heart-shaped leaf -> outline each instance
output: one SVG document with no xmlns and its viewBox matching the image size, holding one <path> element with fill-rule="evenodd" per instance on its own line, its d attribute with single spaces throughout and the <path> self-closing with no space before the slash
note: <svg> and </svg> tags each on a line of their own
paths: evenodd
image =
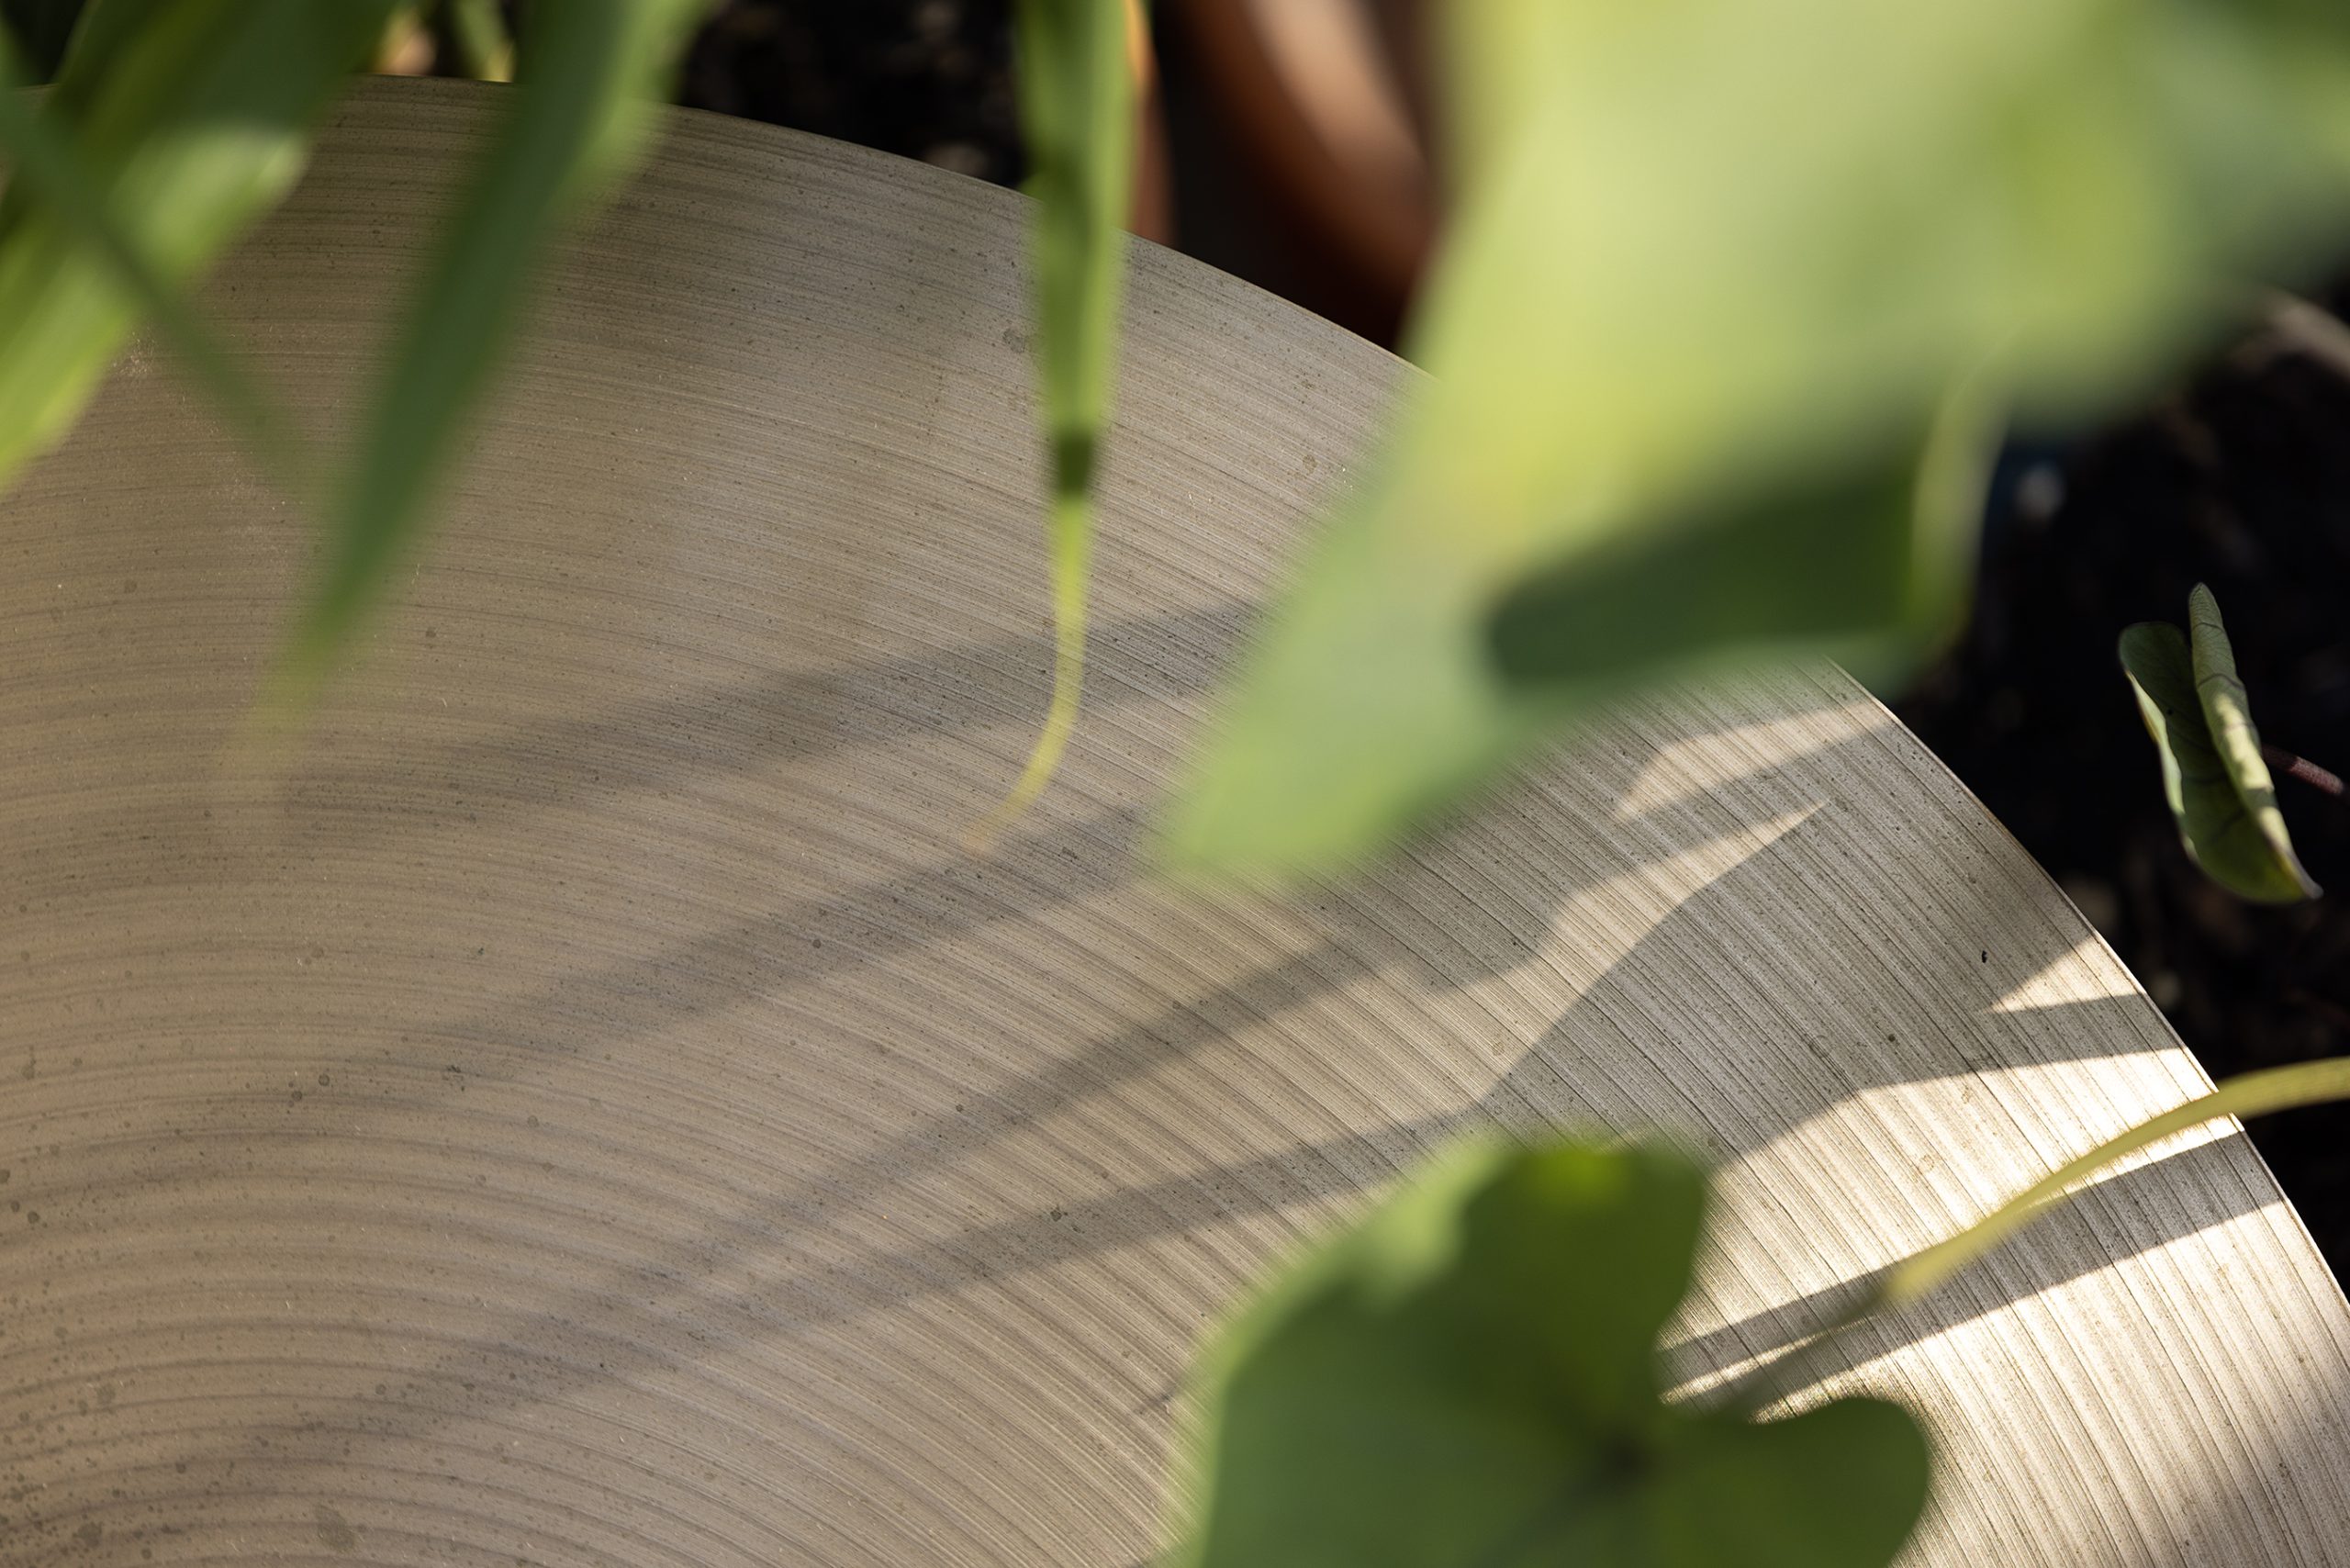
<svg viewBox="0 0 2350 1568">
<path fill-rule="evenodd" d="M 2213 880 L 2247 900 L 2286 903 L 2316 897 L 2320 890 L 2298 861 L 2280 810 L 2216 600 L 2208 587 L 2198 584 L 2189 598 L 2190 635 L 2169 622 L 2142 622 L 2127 628 L 2120 638 L 2120 655 L 2160 756 L 2165 795 L 2188 853 Z"/>
<path fill-rule="evenodd" d="M 1193 1568 L 1882 1568 L 1900 1548 L 1922 1510 L 1929 1479 L 1926 1441 L 1908 1413 L 1881 1400 L 1846 1399 L 1768 1423 L 1662 1401 L 1656 1338 L 1689 1284 L 1706 1191 L 1703 1173 L 1678 1156 L 1658 1149 L 1478 1145 L 1457 1150 L 1348 1234 L 1287 1272 L 1207 1353 L 1192 1457 L 1194 1505 L 1174 1562 Z"/>
</svg>

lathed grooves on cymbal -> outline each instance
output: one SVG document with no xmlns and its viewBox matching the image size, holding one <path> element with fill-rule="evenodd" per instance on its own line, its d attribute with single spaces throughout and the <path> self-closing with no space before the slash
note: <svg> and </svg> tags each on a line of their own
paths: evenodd
<svg viewBox="0 0 2350 1568">
<path fill-rule="evenodd" d="M 1086 713 L 1062 779 L 983 859 L 958 841 L 1011 780 L 1045 705 L 1050 658 L 1017 198 L 953 175 L 760 128 L 680 113 L 650 170 L 564 257 L 427 555 L 401 571 L 295 757 L 274 773 L 229 744 L 315 559 L 315 540 L 141 346 L 75 437 L 0 507 L 0 1563 L 1139 1564 L 1161 1539 L 1163 1466 L 1192 1345 L 1262 1270 L 1462 1129 L 1663 1128 L 1723 1162 L 1713 1239 L 1670 1355 L 1699 1384 L 1782 1348 L 1858 1280 L 2205 1080 L 2103 944 L 1984 811 L 1866 694 L 1824 667 L 1627 705 L 1444 832 L 1332 889 L 1218 896 L 1151 879 L 1136 847 L 1257 609 L 1368 441 L 1400 372 L 1378 351 L 1194 263 L 1139 247 L 1106 489 Z M 2246 1140 L 2224 1127 L 2141 1158 L 1926 1306 L 1871 1329 L 1839 1378 L 1915 1404 L 1943 1445 L 1937 1503 L 1912 1559 L 1935 1565 L 2313 1564 L 2350 1561 L 2350 1315 Z M 349 431 L 374 346 L 494 99 L 468 84 L 369 82 L 341 108 L 299 194 L 218 278 L 212 303 L 330 441 Z"/>
</svg>

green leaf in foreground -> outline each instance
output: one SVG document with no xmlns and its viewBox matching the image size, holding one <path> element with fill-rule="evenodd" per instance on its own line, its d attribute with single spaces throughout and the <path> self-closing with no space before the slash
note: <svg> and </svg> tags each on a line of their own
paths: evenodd
<svg viewBox="0 0 2350 1568">
<path fill-rule="evenodd" d="M 648 143 L 679 55 L 704 0 L 563 0 L 531 7 L 519 75 L 486 156 L 471 178 L 405 318 L 361 437 L 359 455 L 331 506 L 327 573 L 300 624 L 280 681 L 296 695 L 315 683 L 385 574 L 418 530 L 466 421 L 514 336 L 531 284 L 565 221 L 578 216 L 632 166 Z"/>
<path fill-rule="evenodd" d="M 1133 173 L 1136 106 L 1128 51 L 1127 0 L 1021 0 L 1015 11 L 1019 111 L 1031 170 L 1026 189 L 1035 199 L 1031 245 L 1036 279 L 1036 349 L 1049 470 L 1049 527 L 1056 645 L 1050 708 L 1027 763 L 1007 797 L 979 832 L 981 838 L 1031 803 L 1051 779 L 1075 725 L 1082 678 L 1097 459 L 1107 420 Z"/>
<path fill-rule="evenodd" d="M 2165 796 L 2189 854 L 2211 879 L 2245 899 L 2287 903 L 2318 896 L 2319 890 L 2295 857 L 2215 598 L 2199 584 L 2190 595 L 2191 637 L 2169 622 L 2141 622 L 2123 631 L 2119 654 L 2160 757 Z"/>
<path fill-rule="evenodd" d="M 23 70 L 6 33 L 0 30 L 0 155 L 6 157 L 13 181 L 68 223 L 102 264 L 111 268 L 223 417 L 271 474 L 292 494 L 300 490 L 300 463 L 293 425 L 272 396 L 244 371 L 189 300 L 164 279 L 125 227 L 104 205 L 98 187 L 76 163 L 73 150 L 59 127 L 39 112 L 33 97 L 15 90 L 23 84 Z"/>
<path fill-rule="evenodd" d="M 1930 1465 L 1923 1434 L 1897 1406 L 1848 1398 L 1768 1423 L 1662 1401 L 1656 1338 L 1689 1284 L 1706 1185 L 1696 1168 L 1662 1150 L 1473 1146 L 1454 1152 L 1363 1223 L 1286 1274 L 1212 1347 L 1203 1366 L 1201 1418 L 1193 1447 L 1195 1506 L 1173 1561 L 1184 1568 L 1882 1568 L 1900 1548 L 1924 1507 Z"/>
<path fill-rule="evenodd" d="M 1497 602 L 1486 623 L 1494 666 L 1512 689 L 1550 689 L 1568 699 L 1602 693 L 1631 678 L 1659 671 L 1696 674 L 1799 644 L 1863 667 L 1915 654 L 1955 628 L 1997 428 L 1978 407 L 1954 397 L 1933 431 L 1785 493 L 1759 487 L 1707 516 L 1660 520 L 1654 532 L 1569 566 L 1530 575 Z"/>
<path fill-rule="evenodd" d="M 184 289 L 287 192 L 306 161 L 311 128 L 375 40 L 391 0 L 102 0 L 84 18 L 58 80 L 38 112 L 71 190 L 58 190 L 39 178 L 14 180 L 0 201 L 0 484 L 68 432 L 156 291 Z M 102 245 L 111 232 L 121 247 L 109 258 Z"/>
<path fill-rule="evenodd" d="M 1227 717 L 1165 829 L 1171 856 L 1190 864 L 1315 870 L 1375 846 L 1614 685 L 1736 659 L 1826 650 L 1892 669 L 1927 641 L 1955 586 L 1921 593 L 1885 537 L 1917 526 L 1886 475 L 1958 385 L 1983 408 L 2028 419 L 2077 420 L 2131 395 L 2216 322 L 2223 280 L 2311 265 L 2344 233 L 2350 208 L 2350 6 L 2324 3 L 2143 5 L 2133 0 L 1982 0 L 1971 5 L 1886 5 L 1878 0 L 1662 0 L 1626 6 L 1468 0 L 1447 9 L 1463 199 L 1412 337 L 1427 368 L 1366 487 L 1349 498 L 1266 633 Z M 1841 553 L 1881 568 L 1852 574 L 1840 613 L 1798 579 Z M 1589 613 L 1601 580 L 1614 636 L 1568 627 L 1533 637 L 1531 613 Z M 1785 499 L 1826 496 L 1829 515 L 1798 527 Z M 1937 568 L 1963 575 L 1971 557 L 1963 538 Z"/>
</svg>

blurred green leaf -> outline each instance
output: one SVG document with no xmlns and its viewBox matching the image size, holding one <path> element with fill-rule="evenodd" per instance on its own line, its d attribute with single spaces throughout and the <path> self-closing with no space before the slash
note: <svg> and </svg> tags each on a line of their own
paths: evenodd
<svg viewBox="0 0 2350 1568">
<path fill-rule="evenodd" d="M 1997 426 L 1964 398 L 1953 399 L 1934 429 L 1883 453 L 1863 453 L 1851 470 L 1807 476 L 1791 489 L 1729 496 L 1712 516 L 1658 519 L 1651 532 L 1626 539 L 1567 566 L 1537 571 L 1503 597 L 1487 622 L 1494 663 L 1511 687 L 1547 688 L 1570 700 L 1602 693 L 1631 678 L 1661 672 L 1702 674 L 1797 640 L 1862 667 L 1906 657 L 1956 628 Z"/>
<path fill-rule="evenodd" d="M 281 693 L 297 696 L 317 681 L 383 577 L 417 532 L 466 420 L 513 338 L 532 278 L 565 221 L 576 217 L 632 166 L 650 139 L 679 56 L 705 0 L 565 0 L 532 6 L 518 78 L 487 154 L 472 176 L 408 312 L 373 403 L 355 463 L 330 509 L 328 567 L 280 673 Z"/>
<path fill-rule="evenodd" d="M 1077 717 L 1083 666 L 1096 464 L 1108 413 L 1135 155 L 1135 100 L 1126 0 L 1021 0 L 1015 10 L 1018 102 L 1030 170 L 1026 189 L 1035 198 L 1031 245 L 1036 277 L 1036 349 L 1049 467 L 1049 524 L 1056 634 L 1053 694 L 1043 729 L 1020 778 L 988 825 L 999 825 L 1041 794 L 1060 760 Z"/>
<path fill-rule="evenodd" d="M 1935 629 L 1916 612 L 1953 601 L 1890 570 L 1852 575 L 1852 603 L 1823 627 L 1820 603 L 1778 600 L 1809 551 L 1916 525 L 1896 485 L 1850 486 L 1915 438 L 1953 386 L 2024 419 L 2070 419 L 2111 405 L 2174 360 L 2218 319 L 2229 274 L 2308 264 L 2350 218 L 2350 6 L 2042 0 L 1892 6 L 1871 0 L 1658 0 L 1637 6 L 1465 0 L 1448 12 L 1464 196 L 1413 336 L 1433 380 L 1416 388 L 1382 460 L 1309 559 L 1166 833 L 1178 860 L 1312 869 L 1371 848 L 1617 681 L 1732 657 L 1833 651 L 1892 669 Z M 1494 655 L 1498 609 L 1522 641 L 1537 574 L 1555 597 L 1583 569 L 1606 573 L 1613 625 L 1650 629 L 1639 644 L 1567 629 L 1549 640 L 1606 659 L 1524 671 Z M 1783 498 L 1833 493 L 1843 518 L 1792 534 Z M 1734 611 L 1740 578 L 1715 551 L 1780 569 L 1751 576 Z M 1964 541 L 1934 555 L 1964 573 Z"/>
<path fill-rule="evenodd" d="M 1662 1400 L 1656 1338 L 1690 1282 L 1706 1185 L 1696 1168 L 1662 1149 L 1474 1145 L 1440 1161 L 1360 1226 L 1281 1277 L 1205 1353 L 1192 1460 L 1196 1503 L 1173 1561 L 1183 1568 L 1498 1568 L 1568 1562 L 1582 1568 L 1880 1568 L 1897 1553 L 1924 1507 L 1930 1465 L 1924 1435 L 1897 1406 L 1852 1398 L 1765 1423 Z"/>
<path fill-rule="evenodd" d="M 123 225 L 105 208 L 98 186 L 75 164 L 73 151 L 58 127 L 37 111 L 34 98 L 17 90 L 24 79 L 6 32 L 0 29 L 0 153 L 8 160 L 11 178 L 70 224 L 133 296 L 247 446 L 289 491 L 299 491 L 299 463 L 293 426 L 269 392 L 249 376 L 190 303 L 165 281 Z"/>
<path fill-rule="evenodd" d="M 84 21 L 57 83 L 38 109 L 67 186 L 64 205 L 49 199 L 42 178 L 13 180 L 0 201 L 0 485 L 70 430 L 155 290 L 176 291 L 196 277 L 290 187 L 306 159 L 309 129 L 380 30 L 390 0 L 99 0 Z M 121 241 L 112 265 L 90 254 L 95 222 Z"/>
<path fill-rule="evenodd" d="M 2214 881 L 2244 898 L 2266 902 L 2292 902 L 2318 896 L 2320 890 L 2295 857 L 2215 598 L 2206 586 L 2197 585 L 2189 598 L 2191 637 L 2169 622 L 2142 622 L 2126 629 L 2120 639 L 2121 658 L 2160 757 L 2165 792 L 2188 853 Z"/>
</svg>

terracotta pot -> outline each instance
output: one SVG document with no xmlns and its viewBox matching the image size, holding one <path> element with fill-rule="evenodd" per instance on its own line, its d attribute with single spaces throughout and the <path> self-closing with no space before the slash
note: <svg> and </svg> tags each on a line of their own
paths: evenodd
<svg viewBox="0 0 2350 1568">
<path fill-rule="evenodd" d="M 1295 264 L 1262 280 L 1325 314 L 1381 339 L 1391 339 L 1429 252 L 1439 218 L 1437 185 L 1431 170 L 1417 6 L 1393 0 L 1186 0 L 1168 10 L 1188 44 L 1216 120 L 1223 164 L 1207 180 L 1260 185 L 1265 215 L 1303 254 Z"/>
<path fill-rule="evenodd" d="M 1131 228 L 1140 237 L 1169 245 L 1176 239 L 1170 154 L 1156 50 L 1141 0 L 1126 0 L 1129 19 L 1130 60 L 1136 82 L 1140 120 L 1137 132 L 1134 208 Z"/>
</svg>

